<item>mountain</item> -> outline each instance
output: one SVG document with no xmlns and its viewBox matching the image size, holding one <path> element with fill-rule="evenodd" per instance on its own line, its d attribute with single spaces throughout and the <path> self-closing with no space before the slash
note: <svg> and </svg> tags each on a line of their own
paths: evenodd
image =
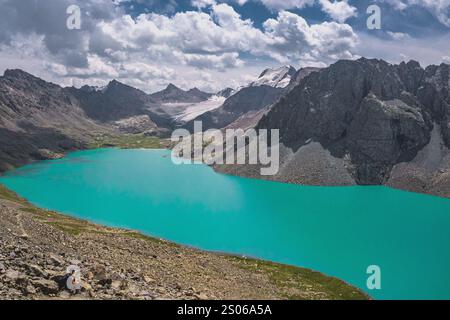
<svg viewBox="0 0 450 320">
<path fill-rule="evenodd" d="M 304 68 L 300 68 L 291 78 L 291 80 L 287 88 L 285 89 L 288 91 L 292 90 L 293 88 L 299 84 L 302 79 L 306 77 L 310 74 L 314 72 L 316 72 L 320 70 L 320 68 L 310 67 L 306 67 Z"/>
<path fill-rule="evenodd" d="M 193 117 L 204 120 L 204 128 L 251 127 L 280 130 L 281 146 L 281 171 L 272 180 L 305 184 L 324 185 L 383 184 L 412 191 L 429 193 L 450 197 L 450 65 L 444 64 L 423 68 L 415 61 L 393 65 L 381 60 L 361 58 L 355 61 L 342 60 L 324 69 L 301 69 L 294 74 L 285 88 L 250 85 L 235 92 L 227 90 L 230 95 L 227 99 L 216 95 L 199 102 L 185 103 L 162 103 L 141 91 L 114 80 L 104 87 L 63 88 L 20 70 L 7 70 L 0 80 L 0 171 L 25 164 L 34 159 L 51 158 L 68 151 L 82 148 L 95 136 L 117 132 L 136 133 L 161 130 L 161 124 L 174 125 L 174 121 L 187 122 L 186 127 L 192 124 Z M 248 166 L 215 167 L 219 171 L 249 176 L 260 170 Z M 170 85 L 163 100 L 175 101 L 180 89 Z M 178 119 L 164 109 L 170 104 L 183 107 Z M 202 100 L 206 95 L 196 88 L 183 93 Z"/>
<path fill-rule="evenodd" d="M 339 61 L 329 67 L 317 71 L 304 78 L 263 116 L 256 128 L 279 129 L 281 141 L 281 168 L 278 175 L 269 179 L 305 184 L 324 185 L 375 185 L 384 184 L 404 189 L 441 195 L 450 197 L 450 66 L 445 64 L 423 68 L 415 61 L 393 65 L 381 60 L 362 59 L 355 61 Z M 254 168 L 244 166 L 240 168 L 221 167 L 220 171 L 251 176 Z"/>
<path fill-rule="evenodd" d="M 139 90 L 121 83 L 113 79 L 103 90 L 95 90 L 95 88 L 85 86 L 80 89 L 72 88 L 67 89 L 80 101 L 80 105 L 83 109 L 88 117 L 101 122 L 116 121 L 125 118 L 145 114 L 148 108 L 152 105 L 152 101 L 147 94 Z"/>
<path fill-rule="evenodd" d="M 216 96 L 227 98 L 228 98 L 233 94 L 235 93 L 235 90 L 231 88 L 226 88 L 216 93 Z"/>
<path fill-rule="evenodd" d="M 204 92 L 196 88 L 191 89 L 187 91 L 181 89 L 170 83 L 164 90 L 154 93 L 149 96 L 156 102 L 161 103 L 192 103 L 204 101 L 210 98 L 212 94 Z"/>
<path fill-rule="evenodd" d="M 296 69 L 291 66 L 283 66 L 276 69 L 267 69 L 263 71 L 256 81 L 251 83 L 250 86 L 256 87 L 259 86 L 268 86 L 276 88 L 285 88 L 290 84 L 292 79 L 297 73 Z"/>
<path fill-rule="evenodd" d="M 21 70 L 7 70 L 0 79 L 0 172 L 16 166 L 26 164 L 31 160 L 56 156 L 60 153 L 81 148 L 94 134 L 110 132 L 108 128 L 87 117 L 78 100 L 68 91 L 57 85 L 44 81 Z"/>
<path fill-rule="evenodd" d="M 276 69 L 267 69 L 263 71 L 256 81 L 252 82 L 247 86 L 241 88 L 236 92 L 230 90 L 230 95 L 221 107 L 209 112 L 203 114 L 185 125 L 188 130 L 193 130 L 193 125 L 195 121 L 202 121 L 204 130 L 215 128 L 245 128 L 255 126 L 261 118 L 271 107 L 279 99 L 288 92 L 295 86 L 296 82 L 307 76 L 318 69 L 314 68 L 301 69 L 297 72 L 292 66 L 284 66 Z"/>
<path fill-rule="evenodd" d="M 227 99 L 220 108 L 205 113 L 193 120 L 187 123 L 185 127 L 189 130 L 193 130 L 193 123 L 196 121 L 202 121 L 204 130 L 215 128 L 224 128 L 246 114 L 260 111 L 269 107 L 280 98 L 283 92 L 283 89 L 266 86 L 251 86 L 242 89 Z"/>
<path fill-rule="evenodd" d="M 155 126 L 162 128 L 169 128 L 171 124 L 171 120 L 169 115 L 159 108 L 159 103 L 146 93 L 140 90 L 124 84 L 116 80 L 112 80 L 108 85 L 103 88 L 84 86 L 79 89 L 73 87 L 67 89 L 80 103 L 81 108 L 83 109 L 88 117 L 102 123 L 114 123 L 125 119 L 127 124 L 141 123 L 135 128 L 128 127 L 124 130 L 134 132 L 139 131 L 144 128 L 142 125 L 142 116 L 146 116 L 149 121 L 148 130 L 154 130 Z M 119 127 L 123 128 L 123 122 L 121 122 Z"/>
<path fill-rule="evenodd" d="M 95 137 L 106 134 L 133 133 L 131 134 L 145 133 L 156 135 L 163 135 L 168 133 L 172 120 L 169 115 L 158 109 L 159 104 L 154 101 L 151 97 L 142 91 L 113 80 L 105 88 L 98 88 L 89 86 L 64 88 L 52 83 L 47 82 L 21 70 L 7 70 L 0 79 L 0 173 L 13 167 L 23 165 L 35 159 L 53 158 L 72 150 L 82 149 Z"/>
</svg>

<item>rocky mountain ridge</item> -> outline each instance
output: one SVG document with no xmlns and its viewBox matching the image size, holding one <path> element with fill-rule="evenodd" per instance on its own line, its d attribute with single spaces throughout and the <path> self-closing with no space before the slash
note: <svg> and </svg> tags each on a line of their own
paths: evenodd
<svg viewBox="0 0 450 320">
<path fill-rule="evenodd" d="M 277 88 L 284 88 L 288 86 L 297 73 L 297 70 L 291 66 L 287 65 L 279 68 L 269 69 L 264 70 L 260 75 L 257 80 L 251 83 L 250 86 L 263 86 L 263 85 L 272 87 Z"/>
<path fill-rule="evenodd" d="M 401 163 L 410 163 L 418 156 L 419 152 L 430 144 L 433 130 L 438 130 L 438 137 L 443 142 L 436 142 L 443 151 L 449 148 L 450 108 L 449 83 L 450 66 L 445 64 L 423 68 L 415 61 L 393 65 L 381 60 L 363 58 L 356 61 L 340 61 L 328 67 L 312 73 L 303 79 L 266 114 L 258 124 L 257 128 L 279 129 L 282 145 L 296 154 L 304 152 L 306 146 L 313 142 L 317 143 L 335 159 L 345 162 L 345 170 L 357 184 L 370 185 L 389 184 L 394 167 Z M 429 182 L 421 180 L 422 189 L 426 189 Z M 295 176 L 295 169 L 291 168 L 290 177 Z M 399 186 L 407 190 L 409 186 Z M 421 189 L 416 185 L 413 189 Z"/>
<path fill-rule="evenodd" d="M 246 127 L 256 125 L 264 113 L 268 111 L 275 102 L 292 89 L 296 82 L 300 80 L 316 70 L 315 68 L 306 68 L 298 70 L 290 66 L 285 66 L 275 69 L 267 69 L 263 71 L 257 80 L 252 82 L 247 86 L 242 87 L 230 95 L 220 108 L 214 110 L 203 114 L 186 124 L 185 127 L 192 131 L 194 121 L 202 121 L 204 130 L 215 128 L 220 129 L 227 127 L 238 127 L 242 125 Z"/>
<path fill-rule="evenodd" d="M 64 88 L 60 86 L 43 80 L 21 70 L 14 69 L 5 71 L 4 76 L 0 77 L 0 172 L 25 164 L 32 160 L 57 157 L 69 151 L 84 148 L 95 137 L 107 134 L 134 134 L 167 135 L 173 124 L 173 119 L 161 106 L 158 95 L 149 95 L 140 90 L 124 84 L 116 80 L 112 80 L 107 86 L 100 88 L 85 86 L 80 88 L 68 87 Z M 194 88 L 188 91 L 183 91 L 169 84 L 169 92 L 183 92 L 182 98 L 191 101 L 200 101 L 207 100 L 210 95 Z"/>
<path fill-rule="evenodd" d="M 234 93 L 229 88 L 223 92 L 230 95 L 220 107 L 201 115 L 194 120 L 203 120 L 204 128 L 257 128 L 280 129 L 283 153 L 281 172 L 274 180 L 306 184 L 329 185 L 345 185 L 352 184 L 375 185 L 386 184 L 404 189 L 450 196 L 445 185 L 450 184 L 448 154 L 450 143 L 450 66 L 445 64 L 423 68 L 415 61 L 393 65 L 381 60 L 363 58 L 356 61 L 340 61 L 324 69 L 310 68 L 301 69 L 291 77 L 290 84 L 283 89 L 264 85 L 246 87 Z M 20 70 L 7 70 L 0 80 L 0 171 L 28 163 L 32 160 L 59 156 L 68 151 L 82 148 L 94 135 L 114 132 L 158 134 L 160 128 L 173 126 L 173 119 L 152 96 L 114 80 L 104 88 L 63 88 L 40 79 Z M 246 176 L 255 170 L 240 166 L 237 168 L 223 168 L 218 170 Z M 189 92 L 203 99 L 201 91 L 192 88 Z M 179 93 L 179 88 L 169 85 L 169 89 Z M 203 109 L 213 108 L 206 104 Z"/>
<path fill-rule="evenodd" d="M 7 70 L 2 78 L 0 76 L 0 172 L 13 167 L 23 165 L 34 159 L 41 159 L 47 156 L 54 157 L 71 150 L 82 148 L 95 134 L 111 132 L 109 128 L 87 117 L 79 101 L 67 90 L 57 85 L 49 83 L 20 70 Z"/>
<path fill-rule="evenodd" d="M 180 102 L 191 103 L 204 101 L 211 97 L 214 94 L 204 92 L 196 88 L 191 89 L 187 91 L 183 90 L 172 84 L 169 84 L 164 90 L 151 94 L 150 98 L 157 102 L 162 103 L 175 103 Z"/>
</svg>

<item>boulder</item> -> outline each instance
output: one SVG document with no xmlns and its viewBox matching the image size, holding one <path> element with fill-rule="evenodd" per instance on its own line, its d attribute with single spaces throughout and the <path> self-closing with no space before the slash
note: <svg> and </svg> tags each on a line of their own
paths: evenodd
<svg viewBox="0 0 450 320">
<path fill-rule="evenodd" d="M 33 280 L 31 281 L 32 285 L 43 293 L 48 295 L 51 294 L 56 294 L 59 292 L 59 288 L 58 284 L 54 281 L 53 280 L 41 279 L 36 279 L 38 280 Z"/>
</svg>

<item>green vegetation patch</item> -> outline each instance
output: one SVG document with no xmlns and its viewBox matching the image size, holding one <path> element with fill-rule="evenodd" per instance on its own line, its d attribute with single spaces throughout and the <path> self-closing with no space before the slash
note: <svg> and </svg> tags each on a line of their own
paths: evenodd
<svg viewBox="0 0 450 320">
<path fill-rule="evenodd" d="M 4 185 L 0 184 L 0 198 L 5 200 L 14 201 L 12 202 L 23 203 L 27 201 L 20 197 L 16 194 L 16 193 L 6 188 Z"/>
<path fill-rule="evenodd" d="M 103 136 L 95 138 L 88 146 L 91 149 L 110 147 L 116 147 L 126 149 L 138 149 L 142 148 L 149 149 L 155 149 L 166 148 L 166 141 L 156 137 L 149 137 L 142 134 L 137 135 L 127 134 L 129 135 L 107 136 Z"/>
<path fill-rule="evenodd" d="M 262 273 L 268 275 L 273 284 L 284 291 L 285 298 L 294 300 L 329 299 L 334 300 L 368 300 L 370 297 L 358 289 L 336 278 L 327 276 L 319 272 L 307 269 L 265 261 L 253 259 L 236 257 L 229 258 L 240 267 L 244 269 Z"/>
</svg>

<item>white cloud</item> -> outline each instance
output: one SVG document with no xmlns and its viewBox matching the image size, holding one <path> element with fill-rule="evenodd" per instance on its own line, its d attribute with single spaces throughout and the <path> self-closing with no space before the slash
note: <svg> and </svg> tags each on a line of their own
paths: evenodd
<svg viewBox="0 0 450 320">
<path fill-rule="evenodd" d="M 357 36 L 349 25 L 332 22 L 310 25 L 301 17 L 295 14 L 284 11 L 280 11 L 276 19 L 270 19 L 265 22 L 263 31 L 254 27 L 252 21 L 243 19 L 232 7 L 226 4 L 212 5 L 211 13 L 199 12 L 188 12 L 178 13 L 171 17 L 155 14 L 140 15 L 136 20 L 127 15 L 110 22 L 101 23 L 100 26 L 105 38 L 111 39 L 111 43 L 120 44 L 120 51 L 127 51 L 140 53 L 144 52 L 155 61 L 161 59 L 175 63 L 182 63 L 202 68 L 216 68 L 221 69 L 242 66 L 243 62 L 239 57 L 241 53 L 249 53 L 255 56 L 264 56 L 274 58 L 281 62 L 285 62 L 291 59 L 301 59 L 307 55 L 308 59 L 318 62 L 326 62 L 342 58 L 352 58 L 351 50 L 356 44 Z"/>
<path fill-rule="evenodd" d="M 225 53 L 221 55 L 190 54 L 185 54 L 178 52 L 174 55 L 178 55 L 180 60 L 186 65 L 190 65 L 196 67 L 200 69 L 216 69 L 224 71 L 231 68 L 242 67 L 244 63 L 239 57 L 239 53 Z"/>
<path fill-rule="evenodd" d="M 273 57 L 281 61 L 285 60 L 286 62 L 291 59 L 304 60 L 316 65 L 325 65 L 340 59 L 347 59 L 356 58 L 352 51 L 357 43 L 357 36 L 349 25 L 332 22 L 325 22 L 320 24 L 310 25 L 302 17 L 286 11 L 279 12 L 278 19 L 270 19 L 264 23 L 264 27 L 272 42 L 270 47 L 277 50 L 272 53 Z"/>
<path fill-rule="evenodd" d="M 311 6 L 315 4 L 315 0 L 285 0 L 281 1 L 277 0 L 260 0 L 267 8 L 272 9 L 280 10 L 287 9 L 292 9 L 294 8 L 301 9 L 307 6 Z"/>
<path fill-rule="evenodd" d="M 201 8 L 205 8 L 209 6 L 215 5 L 216 3 L 216 1 L 214 0 L 192 0 L 191 3 L 193 7 Z"/>
<path fill-rule="evenodd" d="M 57 75 L 61 77 L 71 77 L 84 78 L 95 77 L 118 78 L 119 74 L 118 70 L 111 64 L 107 62 L 95 55 L 90 55 L 87 57 L 88 63 L 88 68 L 83 68 L 67 66 L 62 64 L 53 62 L 44 62 L 46 69 Z"/>
<path fill-rule="evenodd" d="M 316 5 L 320 6 L 323 11 L 334 20 L 340 22 L 345 22 L 348 18 L 353 17 L 357 15 L 357 9 L 349 4 L 347 0 L 254 0 L 259 1 L 269 9 L 273 11 L 279 11 L 291 9 L 302 9 L 306 7 L 310 7 Z M 228 2 L 235 2 L 241 5 L 243 5 L 249 1 L 246 0 L 231 0 Z M 209 1 L 207 0 L 192 0 L 195 1 Z"/>
<path fill-rule="evenodd" d="M 7 65 L 13 58 L 11 52 L 20 52 L 23 60 L 32 59 L 35 72 L 41 66 L 37 74 L 65 83 L 78 83 L 83 81 L 97 84 L 116 78 L 127 83 L 133 83 L 147 91 L 171 82 L 181 83 L 183 77 L 191 84 L 195 83 L 201 88 L 231 85 L 232 77 L 242 79 L 245 74 L 258 69 L 258 73 L 270 63 L 280 63 L 324 65 L 341 58 L 351 58 L 358 38 L 350 26 L 342 23 L 328 22 L 310 25 L 301 16 L 281 10 L 276 18 L 267 20 L 262 29 L 255 27 L 252 21 L 243 19 L 229 4 L 206 0 L 201 2 L 208 5 L 206 11 L 179 12 L 170 16 L 155 13 L 143 14 L 133 18 L 114 5 L 102 6 L 102 0 L 48 0 L 44 3 L 43 14 L 57 19 L 34 19 L 38 14 L 32 0 L 0 0 L 3 9 L 0 14 L 0 67 L 17 67 L 25 64 Z M 82 13 L 90 12 L 82 16 L 82 30 L 70 31 L 65 28 L 65 6 L 76 1 L 82 8 Z M 311 1 L 288 1 L 289 5 L 303 6 Z M 207 74 L 214 80 L 206 81 Z M 196 81 L 195 74 L 203 76 Z M 252 66 L 245 65 L 250 59 Z M 22 18 L 28 19 L 25 24 Z"/>
<path fill-rule="evenodd" d="M 411 37 L 408 34 L 400 32 L 394 32 L 388 31 L 387 34 L 394 40 L 403 40 L 409 38 Z"/>
<path fill-rule="evenodd" d="M 349 18 L 357 16 L 357 9 L 349 4 L 347 0 L 338 1 L 334 0 L 318 0 L 322 7 L 322 10 L 328 14 L 333 20 L 343 23 Z"/>
</svg>

